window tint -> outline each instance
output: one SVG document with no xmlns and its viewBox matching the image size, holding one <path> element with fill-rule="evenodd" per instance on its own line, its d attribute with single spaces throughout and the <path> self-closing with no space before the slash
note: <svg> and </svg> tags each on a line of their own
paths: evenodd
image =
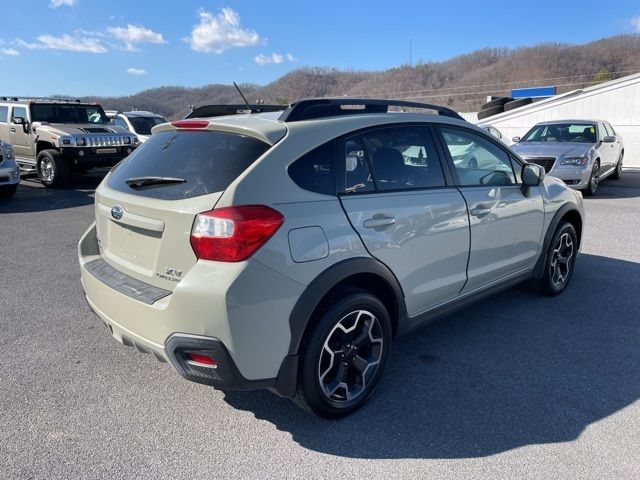
<svg viewBox="0 0 640 480">
<path fill-rule="evenodd" d="M 344 162 L 345 168 L 345 193 L 364 192 L 374 191 L 375 188 L 372 176 L 370 172 L 367 156 L 360 136 L 357 135 L 344 140 L 341 162 Z"/>
<path fill-rule="evenodd" d="M 479 135 L 464 130 L 446 127 L 441 129 L 444 139 L 454 163 L 459 180 L 461 186 L 484 185 L 511 185 L 517 183 L 513 170 L 510 156 L 503 150 Z"/>
<path fill-rule="evenodd" d="M 13 107 L 12 112 L 12 119 L 15 118 L 20 117 L 28 121 L 26 108 L 22 107 Z"/>
<path fill-rule="evenodd" d="M 151 129 L 155 126 L 167 122 L 164 118 L 160 117 L 145 117 L 129 116 L 128 118 L 134 129 L 137 134 L 146 135 L 151 135 Z"/>
<path fill-rule="evenodd" d="M 0 122 L 3 123 L 7 123 L 8 119 L 8 107 L 6 106 L 0 106 Z"/>
<path fill-rule="evenodd" d="M 232 133 L 216 131 L 166 131 L 154 135 L 120 163 L 112 172 L 108 182 L 109 187 L 125 193 L 168 200 L 178 200 L 223 191 L 270 147 L 267 144 L 254 138 Z M 158 184 L 132 189 L 125 183 L 128 178 L 146 176 L 171 177 L 186 180 L 180 183 Z"/>
<path fill-rule="evenodd" d="M 306 190 L 329 195 L 336 195 L 335 148 L 334 142 L 329 142 L 313 150 L 306 154 L 289 166 L 288 171 L 291 178 L 297 185 Z"/>
<path fill-rule="evenodd" d="M 548 124 L 536 125 L 524 136 L 521 142 L 564 142 L 587 143 L 595 143 L 597 142 L 595 125 L 586 123 L 570 123 L 562 124 L 558 123 Z"/>
<path fill-rule="evenodd" d="M 399 126 L 369 131 L 362 134 L 365 148 L 372 164 L 376 190 L 390 190 L 422 188 L 444 186 L 445 182 L 441 166 L 434 146 L 426 127 L 418 126 Z"/>
<path fill-rule="evenodd" d="M 114 120 L 115 125 L 125 128 L 127 130 L 129 130 L 129 128 L 127 124 L 124 120 L 119 117 L 115 117 Z"/>
</svg>

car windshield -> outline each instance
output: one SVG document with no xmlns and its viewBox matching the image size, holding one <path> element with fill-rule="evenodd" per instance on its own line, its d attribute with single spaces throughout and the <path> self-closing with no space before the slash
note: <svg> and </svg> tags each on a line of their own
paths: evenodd
<svg viewBox="0 0 640 480">
<path fill-rule="evenodd" d="M 87 123 L 108 124 L 109 120 L 104 111 L 100 105 L 64 104 L 35 104 L 31 106 L 31 121 L 36 122 L 61 123 Z"/>
<path fill-rule="evenodd" d="M 128 116 L 128 119 L 133 127 L 136 133 L 142 135 L 150 135 L 153 127 L 159 124 L 165 123 L 168 121 L 162 117 L 156 116 L 152 117 L 148 116 L 145 117 L 141 116 Z"/>
<path fill-rule="evenodd" d="M 557 124 L 546 124 L 534 126 L 524 137 L 521 141 L 528 142 L 562 142 L 585 143 L 596 143 L 597 139 L 596 128 L 594 124 L 586 123 L 559 123 Z"/>
</svg>

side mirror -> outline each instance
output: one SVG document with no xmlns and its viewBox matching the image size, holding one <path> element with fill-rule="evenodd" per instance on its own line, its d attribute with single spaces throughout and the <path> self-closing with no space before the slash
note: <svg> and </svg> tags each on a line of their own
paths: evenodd
<svg viewBox="0 0 640 480">
<path fill-rule="evenodd" d="M 18 125 L 24 125 L 27 123 L 25 118 L 21 117 L 13 117 L 12 119 L 12 123 Z"/>
<path fill-rule="evenodd" d="M 606 136 L 603 138 L 603 142 L 606 143 L 612 143 L 616 141 L 616 137 L 614 136 Z"/>
<path fill-rule="evenodd" d="M 512 142 L 515 143 L 519 143 L 521 139 L 522 138 L 518 136 L 514 136 L 513 138 L 512 136 Z"/>
<path fill-rule="evenodd" d="M 534 164 L 525 164 L 522 168 L 521 176 L 522 178 L 523 186 L 530 187 L 536 186 L 540 185 L 545 174 L 544 170 L 541 166 Z"/>
</svg>

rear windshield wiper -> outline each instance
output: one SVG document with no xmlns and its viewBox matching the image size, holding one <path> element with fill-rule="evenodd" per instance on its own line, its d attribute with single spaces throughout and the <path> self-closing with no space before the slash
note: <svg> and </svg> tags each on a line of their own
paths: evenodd
<svg viewBox="0 0 640 480">
<path fill-rule="evenodd" d="M 181 178 L 172 177 L 152 176 L 143 176 L 139 177 L 132 177 L 124 181 L 131 188 L 140 188 L 145 186 L 165 184 L 185 183 L 188 180 Z"/>
</svg>

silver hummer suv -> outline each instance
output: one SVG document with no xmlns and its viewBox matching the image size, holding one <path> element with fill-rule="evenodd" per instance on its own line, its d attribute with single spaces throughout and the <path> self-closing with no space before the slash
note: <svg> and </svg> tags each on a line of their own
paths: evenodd
<svg viewBox="0 0 640 480">
<path fill-rule="evenodd" d="M 14 147 L 15 158 L 23 173 L 36 172 L 45 187 L 59 187 L 67 185 L 72 171 L 83 173 L 94 167 L 113 166 L 132 152 L 138 144 L 138 137 L 121 127 L 110 124 L 109 119 L 100 105 L 60 99 L 22 99 L 15 97 L 0 97 L 0 140 L 11 143 Z"/>
</svg>

